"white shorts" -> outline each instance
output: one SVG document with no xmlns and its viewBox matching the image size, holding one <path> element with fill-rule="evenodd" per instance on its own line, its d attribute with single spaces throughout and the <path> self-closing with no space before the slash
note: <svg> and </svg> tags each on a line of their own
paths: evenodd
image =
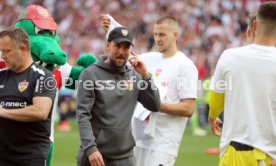
<svg viewBox="0 0 276 166">
<path fill-rule="evenodd" d="M 146 149 L 138 147 L 135 147 L 134 150 L 135 165 L 138 166 L 173 166 L 175 162 L 176 158 L 176 156 L 170 155 L 162 152 L 158 152 L 153 150 Z"/>
</svg>

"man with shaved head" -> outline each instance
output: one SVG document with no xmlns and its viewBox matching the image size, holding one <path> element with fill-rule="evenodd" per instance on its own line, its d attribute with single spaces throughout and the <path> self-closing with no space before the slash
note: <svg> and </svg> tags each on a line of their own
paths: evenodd
<svg viewBox="0 0 276 166">
<path fill-rule="evenodd" d="M 154 73 L 154 79 L 162 90 L 160 113 L 150 113 L 148 119 L 141 123 L 146 128 L 142 131 L 137 130 L 141 124 L 137 118 L 133 118 L 134 133 L 137 133 L 135 153 L 136 163 L 137 166 L 157 166 L 161 165 L 166 166 L 173 166 L 175 162 L 188 118 L 190 118 L 195 110 L 195 100 L 197 96 L 196 85 L 197 85 L 198 73 L 196 68 L 192 61 L 181 52 L 178 50 L 176 42 L 179 35 L 179 26 L 177 21 L 171 16 L 166 16 L 157 20 L 154 25 L 154 38 L 158 52 L 151 52 L 140 55 L 140 56 L 150 72 Z"/>
<path fill-rule="evenodd" d="M 276 63 L 276 50 L 275 46 L 276 42 L 276 2 L 266 2 L 261 4 L 257 12 L 256 19 L 252 19 L 252 24 L 248 27 L 252 32 L 247 34 L 253 34 L 252 38 L 248 37 L 250 44 L 242 47 L 225 50 L 222 54 L 218 62 L 211 84 L 209 121 L 212 132 L 216 135 L 221 135 L 220 148 L 220 166 L 230 166 L 234 165 L 243 166 L 274 166 L 276 157 L 276 105 L 275 101 L 276 97 L 276 88 L 275 83 L 276 71 L 274 70 Z M 222 131 L 220 127 L 221 122 L 218 116 L 221 112 L 224 108 L 224 121 Z M 221 87 L 221 83 L 232 86 Z"/>
</svg>

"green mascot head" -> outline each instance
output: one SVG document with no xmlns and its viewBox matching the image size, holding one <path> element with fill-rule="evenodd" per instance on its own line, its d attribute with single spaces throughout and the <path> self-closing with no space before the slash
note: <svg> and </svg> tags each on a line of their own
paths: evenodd
<svg viewBox="0 0 276 166">
<path fill-rule="evenodd" d="M 56 66 L 64 65 L 67 61 L 67 57 L 65 52 L 60 48 L 59 43 L 60 40 L 56 30 L 57 30 L 57 25 L 52 17 L 48 11 L 48 10 L 40 6 L 35 5 L 31 5 L 24 9 L 24 10 L 20 15 L 16 23 L 16 27 L 20 27 L 24 29 L 28 34 L 30 38 L 31 52 L 33 60 L 48 69 L 52 71 Z"/>
<path fill-rule="evenodd" d="M 97 61 L 97 58 L 92 55 L 88 54 L 80 56 L 77 60 L 77 66 L 72 66 L 67 63 L 67 57 L 65 52 L 60 47 L 59 43 L 60 39 L 57 33 L 57 25 L 47 9 L 37 5 L 31 5 L 26 7 L 20 15 L 17 22 L 15 26 L 23 28 L 26 31 L 30 38 L 30 42 L 32 58 L 36 63 L 41 65 L 51 71 L 58 69 L 61 73 L 61 79 L 69 77 L 70 79 L 77 80 L 82 71 L 87 67 Z M 65 86 L 71 89 L 75 89 L 75 85 L 73 80 L 73 83 L 74 84 L 66 85 Z"/>
</svg>

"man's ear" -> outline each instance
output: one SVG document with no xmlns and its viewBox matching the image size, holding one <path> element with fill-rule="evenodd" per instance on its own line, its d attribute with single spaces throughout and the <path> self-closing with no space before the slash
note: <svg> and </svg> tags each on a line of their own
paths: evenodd
<svg viewBox="0 0 276 166">
<path fill-rule="evenodd" d="M 173 32 L 173 34 L 176 40 L 178 37 L 178 32 Z"/>
<path fill-rule="evenodd" d="M 251 37 L 251 28 L 247 27 L 246 33 L 246 37 L 249 38 Z"/>
<path fill-rule="evenodd" d="M 257 23 L 256 19 L 254 20 L 253 21 L 253 30 L 251 31 L 255 32 L 257 29 Z"/>
<path fill-rule="evenodd" d="M 106 50 L 108 51 L 111 44 L 111 42 L 106 41 L 105 46 Z"/>
<path fill-rule="evenodd" d="M 25 55 L 27 55 L 29 51 L 25 45 L 23 44 L 22 43 L 19 47 L 19 51 L 20 50 L 22 54 L 21 55 L 25 57 Z"/>
<path fill-rule="evenodd" d="M 23 45 L 19 46 L 19 49 L 24 52 L 28 51 L 28 50 L 26 46 L 22 44 Z"/>
</svg>

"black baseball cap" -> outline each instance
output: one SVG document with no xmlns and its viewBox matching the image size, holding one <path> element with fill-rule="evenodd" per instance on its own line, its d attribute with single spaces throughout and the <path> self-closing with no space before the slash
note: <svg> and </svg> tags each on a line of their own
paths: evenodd
<svg viewBox="0 0 276 166">
<path fill-rule="evenodd" d="M 117 44 L 117 43 L 126 42 L 131 43 L 129 44 L 133 45 L 132 40 L 132 34 L 130 30 L 128 28 L 124 27 L 117 27 L 113 29 L 109 34 L 107 41 L 110 42 L 112 41 Z"/>
</svg>

